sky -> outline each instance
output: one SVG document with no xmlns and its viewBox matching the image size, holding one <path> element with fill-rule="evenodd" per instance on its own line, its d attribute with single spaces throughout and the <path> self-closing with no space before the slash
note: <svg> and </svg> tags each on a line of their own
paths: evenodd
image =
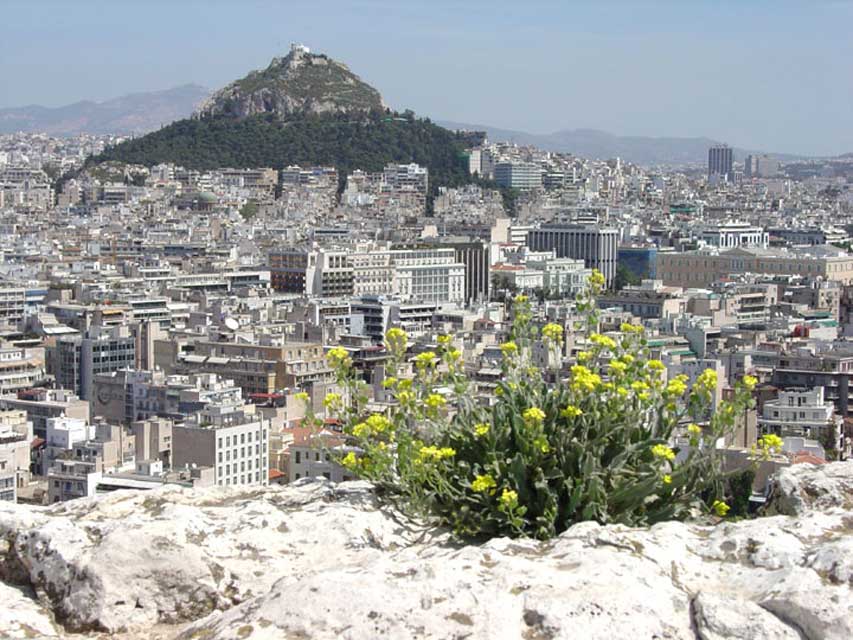
<svg viewBox="0 0 853 640">
<path fill-rule="evenodd" d="M 580 128 L 598 129 L 621 135 L 708 137 L 743 148 L 812 155 L 829 155 L 853 151 L 853 0 L 681 0 L 515 1 L 315 0 L 311 1 L 211 0 L 0 0 L 3 34 L 0 40 L 0 108 L 33 104 L 56 106 L 84 99 L 103 100 L 133 92 L 159 90 L 193 82 L 215 89 L 287 52 L 291 42 L 301 42 L 342 62 L 381 92 L 388 104 L 432 118 L 541 133 Z"/>
</svg>

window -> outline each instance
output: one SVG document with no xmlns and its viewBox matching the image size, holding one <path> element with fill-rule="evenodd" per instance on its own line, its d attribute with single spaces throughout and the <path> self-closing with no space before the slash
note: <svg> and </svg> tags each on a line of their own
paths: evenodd
<svg viewBox="0 0 853 640">
<path fill-rule="evenodd" d="M 300 464 L 301 462 L 301 453 L 300 451 L 296 451 L 295 454 L 295 462 L 296 464 Z"/>
</svg>

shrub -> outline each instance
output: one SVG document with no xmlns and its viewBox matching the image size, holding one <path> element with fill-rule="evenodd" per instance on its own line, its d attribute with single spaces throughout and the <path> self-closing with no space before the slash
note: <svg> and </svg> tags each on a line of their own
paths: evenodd
<svg viewBox="0 0 853 640">
<path fill-rule="evenodd" d="M 388 331 L 386 345 L 392 358 L 386 384 L 396 401 L 387 415 L 365 413 L 366 394 L 343 350 L 332 350 L 330 357 L 349 402 L 337 410 L 360 453 L 351 453 L 339 461 L 353 472 L 377 484 L 389 498 L 399 502 L 409 513 L 448 525 L 463 537 L 522 536 L 549 538 L 582 520 L 636 526 L 685 517 L 697 508 L 723 516 L 728 509 L 724 501 L 726 478 L 713 443 L 733 427 L 735 416 L 751 402 L 752 379 L 738 384 L 733 399 L 722 404 L 702 428 L 694 423 L 708 416 L 717 373 L 707 369 L 689 389 L 684 375 L 665 382 L 663 363 L 651 359 L 642 327 L 623 324 L 621 334 L 599 335 L 594 298 L 604 284 L 600 274 L 594 273 L 586 293 L 578 298 L 578 307 L 587 320 L 575 329 L 586 336 L 590 348 L 580 354 L 567 379 L 556 384 L 546 383 L 542 372 L 532 365 L 531 350 L 540 339 L 546 349 L 563 352 L 563 327 L 555 324 L 534 328 L 530 306 L 525 296 L 515 298 L 511 336 L 501 346 L 504 375 L 490 407 L 478 404 L 472 383 L 463 372 L 462 353 L 454 347 L 452 336 L 441 336 L 436 351 L 417 354 L 406 378 L 407 336 L 399 328 Z M 677 428 L 689 424 L 685 432 L 692 446 L 684 453 L 672 448 Z"/>
</svg>

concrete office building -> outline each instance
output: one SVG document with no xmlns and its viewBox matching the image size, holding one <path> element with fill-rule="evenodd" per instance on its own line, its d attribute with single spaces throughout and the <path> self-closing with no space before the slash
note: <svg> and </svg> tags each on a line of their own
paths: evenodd
<svg viewBox="0 0 853 640">
<path fill-rule="evenodd" d="M 534 163 L 512 161 L 514 162 L 500 162 L 494 165 L 494 179 L 496 183 L 503 187 L 525 190 L 540 188 L 542 187 L 542 170 L 540 166 Z"/>
<path fill-rule="evenodd" d="M 489 243 L 483 242 L 468 242 L 464 243 L 453 243 L 449 246 L 453 248 L 455 255 L 455 261 L 464 265 L 465 269 L 464 294 L 464 301 L 469 304 L 478 301 L 488 301 L 490 293 L 490 277 L 491 255 Z"/>
<path fill-rule="evenodd" d="M 612 285 L 616 272 L 619 235 L 618 229 L 602 228 L 596 225 L 548 224 L 532 230 L 528 233 L 528 246 L 534 251 L 555 251 L 558 258 L 570 258 L 583 260 L 586 268 L 599 270 L 604 276 L 608 287 Z"/>
<path fill-rule="evenodd" d="M 734 178 L 733 163 L 733 149 L 727 145 L 718 145 L 710 148 L 708 154 L 708 177 L 718 176 L 730 182 Z"/>
<path fill-rule="evenodd" d="M 47 353 L 48 372 L 53 374 L 59 387 L 73 391 L 83 400 L 90 400 L 92 396 L 94 376 L 101 373 L 134 368 L 136 363 L 135 351 L 136 343 L 127 326 L 106 327 L 94 326 L 83 336 L 70 336 L 59 339 L 54 346 L 48 348 Z"/>
</svg>

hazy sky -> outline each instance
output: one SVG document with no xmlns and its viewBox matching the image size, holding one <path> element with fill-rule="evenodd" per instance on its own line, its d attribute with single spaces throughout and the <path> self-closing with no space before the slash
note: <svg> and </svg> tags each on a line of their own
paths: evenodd
<svg viewBox="0 0 853 640">
<path fill-rule="evenodd" d="M 131 92 L 163 89 L 194 82 L 214 89 L 286 52 L 291 41 L 300 41 L 345 63 L 382 93 L 388 103 L 430 117 L 545 133 L 560 129 L 595 128 L 625 135 L 709 136 L 741 147 L 823 155 L 853 151 L 853 0 L 677 0 L 571 1 L 503 0 L 458 2 L 397 0 L 274 2 L 270 1 L 164 0 L 0 0 L 3 27 L 0 42 L 0 108 L 33 103 L 54 106 L 82 99 L 105 99 Z"/>
</svg>

